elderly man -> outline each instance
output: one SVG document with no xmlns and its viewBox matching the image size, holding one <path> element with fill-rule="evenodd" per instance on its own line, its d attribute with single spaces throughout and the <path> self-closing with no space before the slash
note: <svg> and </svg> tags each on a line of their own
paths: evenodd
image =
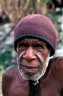
<svg viewBox="0 0 63 96">
<path fill-rule="evenodd" d="M 50 59 L 50 55 L 51 57 L 54 53 L 57 45 L 57 31 L 54 26 L 52 22 L 49 17 L 43 15 L 37 14 L 34 14 L 26 16 L 22 19 L 21 19 L 15 27 L 14 30 L 14 46 L 17 53 L 17 65 L 13 66 L 12 66 L 5 71 L 3 75 L 2 82 L 2 90 L 3 96 L 63 96 L 63 78 L 62 73 L 63 75 L 63 69 L 62 65 L 63 59 L 62 57 L 58 57 Z"/>
</svg>

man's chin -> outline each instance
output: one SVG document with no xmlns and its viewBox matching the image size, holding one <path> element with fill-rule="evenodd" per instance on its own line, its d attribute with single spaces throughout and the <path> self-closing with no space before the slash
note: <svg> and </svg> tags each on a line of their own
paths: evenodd
<svg viewBox="0 0 63 96">
<path fill-rule="evenodd" d="M 40 75 L 40 74 L 41 73 L 37 74 L 39 72 L 36 73 L 28 71 L 27 72 L 23 72 L 23 70 L 19 71 L 21 76 L 22 76 L 23 79 L 28 80 L 37 81 L 39 79 Z"/>
</svg>

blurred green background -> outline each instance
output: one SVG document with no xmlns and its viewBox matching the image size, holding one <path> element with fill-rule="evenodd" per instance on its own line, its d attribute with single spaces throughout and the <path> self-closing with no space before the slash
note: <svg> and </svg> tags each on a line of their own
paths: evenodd
<svg viewBox="0 0 63 96">
<path fill-rule="evenodd" d="M 58 38 L 59 38 L 58 43 L 57 49 L 59 49 L 63 48 L 63 44 L 62 46 L 63 42 L 63 0 L 0 0 L 0 72 L 1 72 L 7 68 L 9 66 L 13 64 L 17 64 L 16 61 L 16 52 L 14 51 L 13 44 L 13 35 L 12 30 L 18 21 L 18 20 L 24 16 L 29 15 L 27 14 L 40 13 L 46 15 L 50 17 L 54 23 L 58 31 L 58 35 L 59 33 Z M 62 51 L 60 51 L 61 53 L 59 54 L 63 54 Z"/>
</svg>

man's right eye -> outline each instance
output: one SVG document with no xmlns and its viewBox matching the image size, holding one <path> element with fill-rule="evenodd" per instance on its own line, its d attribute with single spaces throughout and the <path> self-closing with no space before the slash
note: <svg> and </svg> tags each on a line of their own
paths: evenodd
<svg viewBox="0 0 63 96">
<path fill-rule="evenodd" d="M 28 45 L 26 44 L 18 44 L 18 48 L 21 48 L 24 47 L 22 48 L 26 47 L 27 49 Z"/>
</svg>

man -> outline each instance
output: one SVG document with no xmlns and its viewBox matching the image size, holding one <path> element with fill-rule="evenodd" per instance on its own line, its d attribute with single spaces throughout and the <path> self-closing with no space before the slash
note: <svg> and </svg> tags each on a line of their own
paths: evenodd
<svg viewBox="0 0 63 96">
<path fill-rule="evenodd" d="M 14 30 L 14 46 L 17 53 L 17 64 L 16 66 L 12 66 L 5 71 L 3 75 L 2 82 L 2 90 L 3 96 L 63 96 L 63 78 L 62 73 L 63 75 L 63 69 L 62 65 L 63 59 L 62 57 L 57 57 L 50 59 L 50 55 L 51 57 L 54 53 L 57 45 L 57 31 L 54 26 L 52 22 L 49 17 L 43 15 L 37 14 L 34 14 L 26 16 L 22 19 L 21 19 L 15 27 Z"/>
</svg>

